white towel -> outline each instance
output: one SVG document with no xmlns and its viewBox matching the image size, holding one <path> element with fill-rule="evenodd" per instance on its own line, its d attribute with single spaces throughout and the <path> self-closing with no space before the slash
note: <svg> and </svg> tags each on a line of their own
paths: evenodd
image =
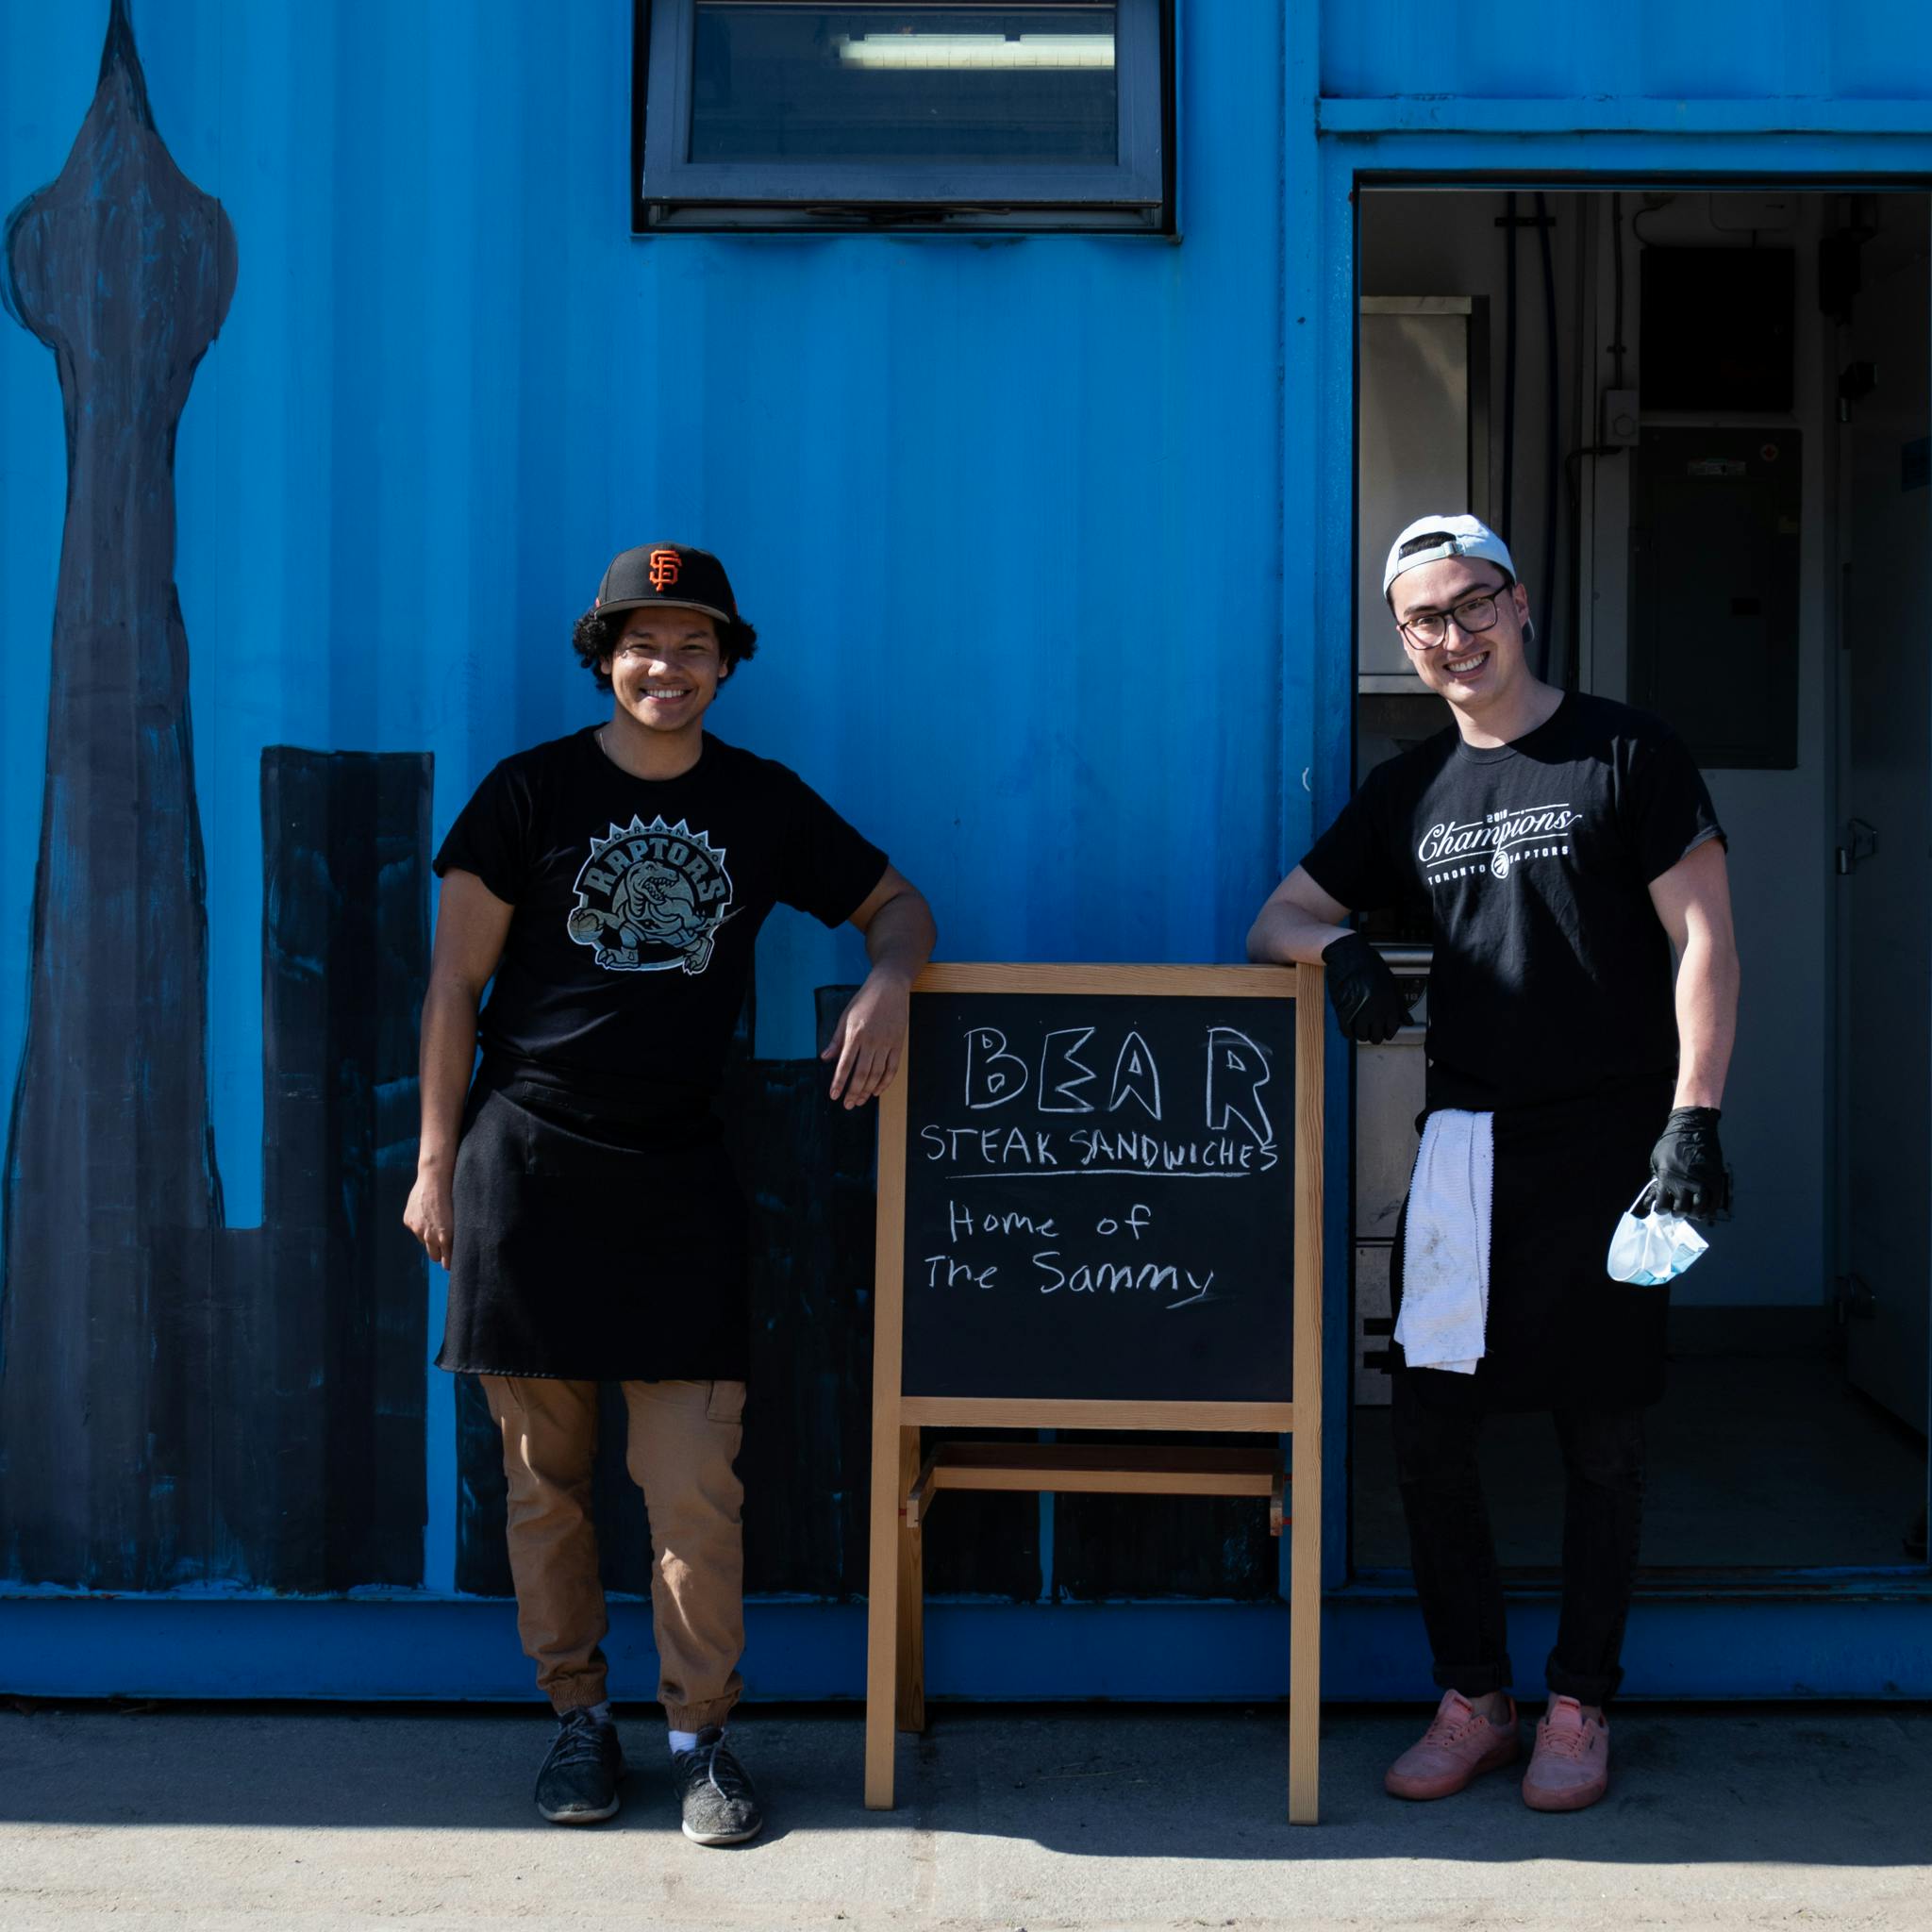
<svg viewBox="0 0 1932 1932">
<path fill-rule="evenodd" d="M 1490 1281 L 1491 1227 L 1494 1165 L 1493 1114 L 1448 1109 L 1429 1115 L 1418 1153 L 1406 1208 L 1402 1309 L 1393 1334 L 1410 1366 L 1473 1374 L 1484 1353 Z"/>
</svg>

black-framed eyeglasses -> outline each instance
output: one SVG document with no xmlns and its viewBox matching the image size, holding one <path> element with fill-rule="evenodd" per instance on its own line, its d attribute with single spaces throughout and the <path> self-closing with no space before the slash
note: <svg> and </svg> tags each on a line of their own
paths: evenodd
<svg viewBox="0 0 1932 1932">
<path fill-rule="evenodd" d="M 1497 601 L 1507 586 L 1502 586 L 1466 599 L 1445 611 L 1427 611 L 1397 624 L 1406 640 L 1416 649 L 1435 649 L 1446 641 L 1448 623 L 1452 617 L 1465 635 L 1477 635 L 1493 627 L 1498 619 Z"/>
</svg>

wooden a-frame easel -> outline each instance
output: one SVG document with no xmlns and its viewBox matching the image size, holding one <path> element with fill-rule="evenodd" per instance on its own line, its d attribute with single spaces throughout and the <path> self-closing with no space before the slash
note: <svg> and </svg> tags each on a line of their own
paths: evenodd
<svg viewBox="0 0 1932 1932">
<path fill-rule="evenodd" d="M 913 987 L 920 993 L 1058 993 L 1291 998 L 1295 1002 L 1294 1198 L 1291 1402 L 1142 1402 L 908 1396 L 901 1392 L 909 1046 L 898 1078 L 881 1099 L 876 1268 L 864 1798 L 868 1808 L 891 1809 L 894 1801 L 894 1732 L 924 1730 L 923 1522 L 943 1489 L 1253 1496 L 1270 1501 L 1272 1528 L 1291 1530 L 1289 1821 L 1317 1823 L 1321 1654 L 1323 978 L 1321 968 L 936 964 Z M 1279 1448 L 952 1443 L 923 1452 L 923 1426 L 1258 1431 L 1293 1436 L 1296 1508 L 1286 1512 Z"/>
</svg>

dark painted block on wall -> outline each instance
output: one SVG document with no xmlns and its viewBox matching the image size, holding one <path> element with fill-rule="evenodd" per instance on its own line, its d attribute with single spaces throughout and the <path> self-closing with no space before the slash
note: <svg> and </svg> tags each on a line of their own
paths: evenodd
<svg viewBox="0 0 1932 1932">
<path fill-rule="evenodd" d="M 939 1496 L 923 1534 L 923 1557 L 925 1592 L 928 1597 L 992 1598 L 1019 1603 L 1037 1603 L 1046 1594 L 1041 1546 L 1041 1498 L 1031 1492 L 1003 1493 L 946 1491 Z M 923 1430 L 923 1446 L 927 1454 L 941 1441 L 997 1441 L 1010 1442 L 1018 1440 L 1010 1430 L 951 1428 Z"/>
<path fill-rule="evenodd" d="M 826 1099 L 827 1069 L 816 1061 L 738 1063 L 730 1097 L 735 1159 L 751 1208 L 753 1305 L 752 1366 L 743 1457 L 748 1588 L 843 1599 L 863 1591 L 870 1404 L 872 1232 L 875 1122 L 871 1109 L 848 1111 Z"/>
<path fill-rule="evenodd" d="M 257 1270 L 230 1277 L 238 1322 L 225 1363 L 240 1434 L 274 1441 L 253 1569 L 277 1589 L 309 1591 L 421 1582 L 425 1497 L 422 1440 L 425 1336 L 425 1263 L 401 1219 L 413 1175 L 417 1124 L 416 1029 L 428 967 L 427 895 L 431 761 L 427 754 L 324 753 L 273 746 L 262 755 L 261 797 L 264 849 L 264 1236 Z"/>
<path fill-rule="evenodd" d="M 456 1376 L 457 1532 L 456 1589 L 477 1596 L 509 1596 L 513 1591 L 505 1541 L 507 1491 L 498 1435 L 489 1412 L 479 1381 L 472 1375 Z"/>
<path fill-rule="evenodd" d="M 1184 1598 L 1271 1601 L 1279 1595 L 1280 1544 L 1269 1530 L 1267 1503 L 1243 1499 L 1145 1496 L 1068 1495 L 1058 1498 L 1054 1547 L 1054 1596 L 1067 1600 Z M 1106 1436 L 1094 1432 L 1061 1432 L 1060 1441 L 1202 1446 L 1217 1443 L 1255 1446 L 1255 1436 L 1180 1432 Z"/>
</svg>

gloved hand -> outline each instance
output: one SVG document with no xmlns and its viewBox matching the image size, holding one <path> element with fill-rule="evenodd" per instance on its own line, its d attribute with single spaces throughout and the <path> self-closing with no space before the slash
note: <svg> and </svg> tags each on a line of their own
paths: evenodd
<svg viewBox="0 0 1932 1932">
<path fill-rule="evenodd" d="M 1651 1167 L 1657 1185 L 1656 1207 L 1661 1211 L 1709 1221 L 1729 1209 L 1731 1187 L 1718 1138 L 1719 1108 L 1690 1107 L 1674 1109 L 1652 1154 Z"/>
<path fill-rule="evenodd" d="M 1320 957 L 1325 971 L 1327 991 L 1343 1035 L 1356 1042 L 1379 1044 L 1391 1040 L 1407 1019 L 1407 1004 L 1399 981 L 1370 941 L 1358 932 L 1350 932 L 1330 942 Z"/>
</svg>

